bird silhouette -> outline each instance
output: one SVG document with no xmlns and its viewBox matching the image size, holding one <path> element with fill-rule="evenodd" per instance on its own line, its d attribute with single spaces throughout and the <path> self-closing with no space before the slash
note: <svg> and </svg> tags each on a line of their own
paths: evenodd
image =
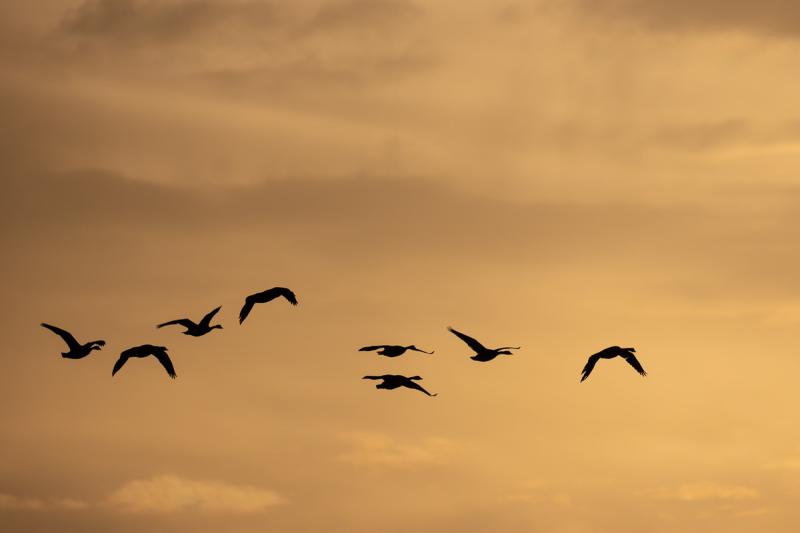
<svg viewBox="0 0 800 533">
<path fill-rule="evenodd" d="M 420 391 L 429 396 L 437 396 L 437 394 L 431 394 L 421 386 L 414 381 L 423 379 L 419 376 L 414 376 L 408 377 L 400 375 L 385 374 L 387 375 L 373 376 L 365 376 L 361 379 L 380 380 L 384 380 L 375 386 L 378 389 L 383 389 L 392 390 L 400 387 L 404 387 Z"/>
<path fill-rule="evenodd" d="M 476 361 L 485 362 L 491 361 L 499 355 L 512 355 L 511 349 L 520 349 L 520 347 L 507 346 L 493 349 L 487 348 L 475 339 L 464 334 L 450 327 L 449 326 L 448 330 L 465 342 L 468 346 L 476 352 L 476 354 L 470 358 Z"/>
<path fill-rule="evenodd" d="M 64 340 L 68 347 L 69 351 L 61 353 L 62 357 L 73 359 L 80 359 L 85 357 L 90 354 L 92 350 L 99 350 L 107 343 L 103 340 L 97 340 L 82 344 L 78 342 L 72 334 L 58 327 L 41 322 L 41 326 L 60 336 Z"/>
<path fill-rule="evenodd" d="M 622 348 L 618 346 L 611 346 L 590 356 L 582 372 L 581 382 L 587 379 L 593 370 L 599 359 L 610 359 L 618 356 L 623 358 L 642 376 L 648 375 L 640 363 L 634 355 L 635 349 L 631 347 L 627 348 Z"/>
<path fill-rule="evenodd" d="M 223 326 L 218 324 L 213 326 L 209 325 L 212 319 L 221 308 L 221 305 L 205 315 L 199 323 L 196 323 L 189 319 L 178 319 L 166 322 L 158 325 L 157 328 L 161 328 L 170 325 L 180 325 L 186 328 L 183 334 L 196 337 L 202 336 L 210 332 L 214 329 L 223 329 Z"/>
<path fill-rule="evenodd" d="M 396 357 L 402 355 L 408 350 L 416 351 L 427 354 L 433 354 L 435 351 L 428 352 L 420 349 L 413 345 L 406 346 L 396 345 L 377 345 L 373 346 L 366 346 L 359 349 L 359 351 L 371 351 L 380 350 L 376 353 L 389 357 Z"/>
<path fill-rule="evenodd" d="M 152 355 L 160 362 L 171 378 L 175 379 L 177 376 L 172 363 L 167 353 L 167 347 L 146 344 L 130 348 L 120 353 L 120 357 L 116 362 L 112 371 L 112 376 L 116 374 L 125 364 L 129 358 L 133 357 L 142 358 Z"/>
<path fill-rule="evenodd" d="M 275 287 L 246 297 L 245 302 L 240 312 L 239 319 L 240 325 L 247 318 L 255 304 L 264 303 L 268 302 L 278 297 L 283 297 L 293 305 L 297 305 L 298 303 L 295 295 L 290 289 L 282 287 Z"/>
</svg>

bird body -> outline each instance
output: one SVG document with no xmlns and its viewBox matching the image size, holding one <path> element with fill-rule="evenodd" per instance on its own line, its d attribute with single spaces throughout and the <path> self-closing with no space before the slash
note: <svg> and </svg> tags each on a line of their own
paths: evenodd
<svg viewBox="0 0 800 533">
<path fill-rule="evenodd" d="M 205 315 L 199 323 L 196 323 L 189 319 L 178 319 L 170 321 L 158 325 L 155 327 L 160 328 L 170 325 L 181 325 L 187 329 L 182 334 L 197 337 L 203 336 L 215 329 L 223 329 L 222 325 L 217 324 L 211 327 L 210 323 L 212 319 L 221 308 L 221 305 Z"/>
<path fill-rule="evenodd" d="M 622 357 L 642 376 L 648 375 L 634 354 L 635 348 L 631 347 L 627 348 L 622 348 L 619 346 L 611 346 L 590 356 L 582 372 L 581 382 L 588 378 L 597 363 L 600 359 L 611 359 L 615 357 Z"/>
<path fill-rule="evenodd" d="M 416 351 L 427 354 L 433 354 L 435 351 L 428 352 L 420 349 L 413 345 L 406 346 L 398 345 L 377 345 L 373 346 L 366 346 L 359 349 L 359 351 L 373 351 L 378 350 L 377 353 L 388 357 L 396 357 L 402 355 L 408 350 Z"/>
<path fill-rule="evenodd" d="M 283 297 L 293 305 L 297 305 L 298 303 L 295 295 L 290 289 L 283 287 L 275 287 L 246 297 L 245 302 L 240 312 L 239 319 L 240 324 L 243 323 L 255 305 L 261 303 L 266 303 L 278 297 Z"/>
<path fill-rule="evenodd" d="M 513 347 L 509 346 L 492 349 L 485 347 L 477 340 L 456 330 L 449 326 L 448 330 L 465 342 L 468 346 L 476 352 L 474 356 L 471 356 L 471 359 L 481 362 L 487 362 L 493 360 L 499 355 L 512 355 L 511 349 L 520 349 L 520 347 Z"/>
<path fill-rule="evenodd" d="M 383 381 L 375 386 L 378 389 L 392 390 L 400 387 L 404 387 L 420 391 L 429 396 L 437 396 L 437 394 L 432 394 L 426 390 L 420 385 L 415 382 L 423 379 L 419 376 L 414 376 L 408 377 L 401 375 L 397 375 L 385 374 L 387 375 L 371 376 L 365 376 L 361 379 L 379 380 Z"/>
<path fill-rule="evenodd" d="M 94 350 L 99 350 L 107 343 L 103 340 L 97 340 L 82 344 L 77 341 L 74 336 L 65 330 L 42 322 L 41 326 L 60 336 L 68 346 L 69 350 L 61 353 L 63 358 L 78 359 L 84 358 Z"/>
<path fill-rule="evenodd" d="M 167 353 L 167 347 L 146 344 L 130 348 L 120 353 L 120 357 L 116 362 L 112 371 L 112 376 L 116 374 L 131 357 L 142 358 L 152 355 L 160 362 L 171 378 L 175 379 L 177 376 L 172 363 Z"/>
</svg>

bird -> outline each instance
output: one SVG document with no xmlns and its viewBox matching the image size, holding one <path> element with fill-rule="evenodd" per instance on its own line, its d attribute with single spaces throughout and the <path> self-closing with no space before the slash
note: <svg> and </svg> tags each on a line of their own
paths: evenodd
<svg viewBox="0 0 800 533">
<path fill-rule="evenodd" d="M 103 340 L 97 340 L 82 344 L 78 342 L 72 334 L 58 327 L 45 323 L 41 323 L 41 326 L 53 332 L 58 335 L 64 340 L 70 351 L 61 353 L 62 357 L 73 359 L 80 359 L 85 357 L 90 354 L 93 350 L 100 350 L 107 343 Z"/>
<path fill-rule="evenodd" d="M 167 347 L 161 346 L 156 346 L 149 344 L 145 344 L 139 346 L 133 347 L 123 351 L 113 367 L 112 376 L 114 375 L 122 368 L 129 358 L 133 357 L 142 358 L 152 355 L 158 360 L 172 379 L 175 379 L 177 376 L 172 363 L 167 353 Z"/>
<path fill-rule="evenodd" d="M 610 359 L 618 356 L 624 358 L 643 378 L 647 373 L 634 355 L 635 348 L 631 347 L 627 348 L 622 348 L 618 346 L 611 346 L 590 356 L 582 372 L 581 382 L 587 379 L 593 370 L 599 359 Z"/>
<path fill-rule="evenodd" d="M 178 319 L 170 321 L 158 325 L 155 327 L 160 328 L 170 325 L 181 325 L 187 329 L 182 334 L 197 337 L 203 336 L 215 329 L 223 329 L 223 326 L 218 324 L 213 326 L 209 325 L 212 319 L 221 308 L 221 305 L 205 315 L 199 323 L 196 323 L 189 319 Z"/>
<path fill-rule="evenodd" d="M 378 389 L 385 389 L 390 390 L 402 387 L 418 390 L 431 397 L 438 395 L 436 393 L 432 394 L 414 381 L 421 380 L 423 379 L 419 376 L 414 376 L 408 377 L 400 375 L 385 374 L 387 375 L 373 376 L 365 376 L 361 379 L 380 380 L 384 380 L 375 386 Z"/>
<path fill-rule="evenodd" d="M 515 347 L 509 346 L 492 349 L 484 347 L 479 341 L 460 332 L 448 326 L 448 330 L 465 342 L 469 347 L 473 349 L 476 353 L 471 359 L 482 362 L 487 362 L 492 360 L 499 355 L 512 355 L 511 349 L 519 349 L 522 347 Z"/>
<path fill-rule="evenodd" d="M 255 304 L 268 302 L 278 297 L 283 297 L 293 305 L 297 305 L 298 303 L 295 295 L 290 289 L 282 287 L 275 287 L 246 297 L 245 302 L 239 314 L 239 320 L 240 324 L 243 323 L 251 311 Z"/>
<path fill-rule="evenodd" d="M 420 349 L 413 345 L 406 346 L 394 345 L 377 345 L 373 346 L 366 346 L 359 349 L 359 351 L 371 351 L 380 350 L 376 353 L 389 357 L 396 357 L 402 355 L 408 350 L 416 351 L 427 354 L 433 354 L 435 351 L 428 352 Z"/>
</svg>

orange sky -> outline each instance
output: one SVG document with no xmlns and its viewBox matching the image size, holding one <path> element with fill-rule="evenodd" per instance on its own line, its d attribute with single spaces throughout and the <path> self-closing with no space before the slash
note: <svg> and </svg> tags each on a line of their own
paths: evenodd
<svg viewBox="0 0 800 533">
<path fill-rule="evenodd" d="M 800 453 L 796 385 L 800 291 L 798 243 L 800 120 L 797 110 L 800 6 L 777 0 L 637 0 L 524 2 L 375 0 L 278 2 L 250 0 L 45 0 L 0 4 L 0 153 L 3 190 L 0 206 L 4 308 L 0 417 L 0 530 L 26 532 L 386 532 L 413 531 L 598 533 L 793 532 L 800 518 Z M 111 369 L 120 351 L 143 342 L 168 346 L 179 377 L 173 382 L 153 360 L 133 360 L 112 380 Z M 577 383 L 587 355 L 611 345 L 634 346 L 650 376 L 643 380 L 621 360 L 602 361 L 586 383 Z M 258 308 L 241 328 L 235 320 L 244 295 L 276 285 L 292 287 L 301 302 L 297 308 L 278 302 Z M 64 327 L 83 340 L 106 338 L 107 347 L 80 361 L 61 359 L 62 341 L 38 325 L 44 321 Z M 219 304 L 223 329 L 199 340 L 154 324 L 180 317 L 198 318 Z M 484 364 L 471 361 L 464 345 L 445 330 L 450 325 L 494 346 L 522 345 L 517 354 Z M 435 399 L 408 390 L 378 391 L 360 376 L 377 373 L 420 374 Z M 437 352 L 389 359 L 356 348 L 375 343 L 414 344 Z"/>
</svg>

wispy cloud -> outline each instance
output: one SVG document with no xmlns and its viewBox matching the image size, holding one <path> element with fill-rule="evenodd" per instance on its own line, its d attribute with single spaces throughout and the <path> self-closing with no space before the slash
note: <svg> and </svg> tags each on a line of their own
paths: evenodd
<svg viewBox="0 0 800 533">
<path fill-rule="evenodd" d="M 240 514 L 261 512 L 271 507 L 286 503 L 286 499 L 274 491 L 250 486 L 234 485 L 217 481 L 193 480 L 171 475 L 163 475 L 144 480 L 133 480 L 120 487 L 109 496 L 106 503 L 123 511 L 134 513 L 174 513 L 188 510 Z"/>
<path fill-rule="evenodd" d="M 564 491 L 558 490 L 545 480 L 532 480 L 522 484 L 518 487 L 502 497 L 503 501 L 522 503 L 551 504 L 561 506 L 566 506 L 572 504 L 573 500 L 572 496 Z"/>
<path fill-rule="evenodd" d="M 161 475 L 149 479 L 129 481 L 115 490 L 107 497 L 99 501 L 91 502 L 71 498 L 51 499 L 22 497 L 0 492 L 0 510 L 37 511 L 70 510 L 79 510 L 102 507 L 129 513 L 155 513 L 162 514 L 189 511 L 198 511 L 214 513 L 245 514 L 261 512 L 275 506 L 287 503 L 284 497 L 271 490 L 245 485 L 236 485 L 218 481 L 188 479 L 172 475 Z"/>
<path fill-rule="evenodd" d="M 602 2 L 587 0 L 575 0 L 575 3 L 593 15 L 623 19 L 638 19 L 655 28 L 699 31 L 704 30 L 737 30 L 765 35 L 789 36 L 794 37 L 800 35 L 800 3 L 781 0 L 763 0 L 759 3 L 748 0 L 609 0 Z"/>
<path fill-rule="evenodd" d="M 722 484 L 711 482 L 698 482 L 694 483 L 684 484 L 674 488 L 661 488 L 650 491 L 646 494 L 655 499 L 685 501 L 689 502 L 698 501 L 721 500 L 752 500 L 760 498 L 760 493 L 755 489 L 747 486 Z"/>
<path fill-rule="evenodd" d="M 78 510 L 87 508 L 90 504 L 80 500 L 68 498 L 46 500 L 38 498 L 26 498 L 4 493 L 0 493 L 0 510 L 28 510 L 32 511 L 55 510 Z"/>
<path fill-rule="evenodd" d="M 442 438 L 426 438 L 414 443 L 404 443 L 398 442 L 389 436 L 381 433 L 363 432 L 340 434 L 340 438 L 348 444 L 348 450 L 339 456 L 339 460 L 356 466 L 369 467 L 401 468 L 422 465 L 439 465 L 449 463 L 457 447 L 452 441 Z"/>
</svg>

